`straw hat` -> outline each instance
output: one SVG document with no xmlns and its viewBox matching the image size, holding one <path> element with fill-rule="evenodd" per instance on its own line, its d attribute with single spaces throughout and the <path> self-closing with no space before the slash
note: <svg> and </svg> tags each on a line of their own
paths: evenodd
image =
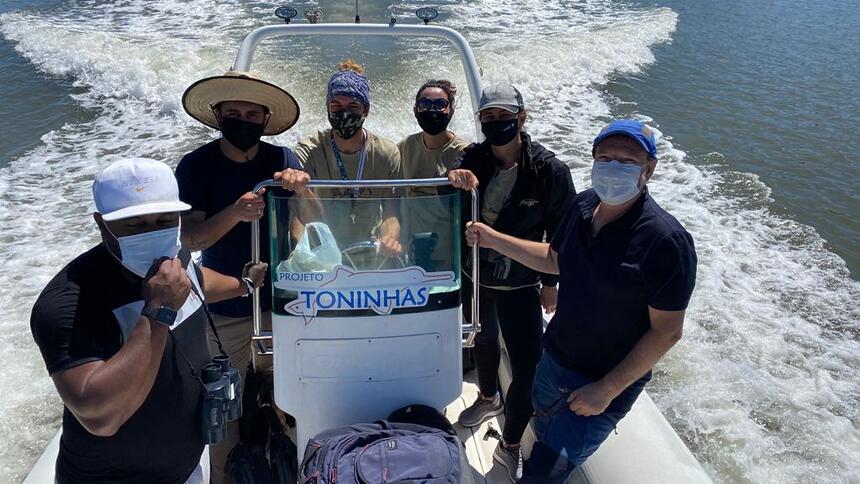
<svg viewBox="0 0 860 484">
<path fill-rule="evenodd" d="M 297 122 L 300 110 L 295 98 L 286 91 L 247 72 L 229 71 L 223 75 L 206 78 L 195 82 L 183 93 L 182 104 L 186 112 L 195 119 L 212 128 L 221 129 L 212 109 L 219 103 L 226 101 L 244 101 L 263 105 L 269 109 L 271 116 L 264 131 L 263 135 L 277 135 L 287 130 Z"/>
</svg>

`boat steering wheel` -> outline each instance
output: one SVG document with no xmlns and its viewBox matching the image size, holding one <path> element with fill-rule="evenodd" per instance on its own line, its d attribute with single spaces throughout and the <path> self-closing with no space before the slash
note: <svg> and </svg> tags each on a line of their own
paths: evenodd
<svg viewBox="0 0 860 484">
<path fill-rule="evenodd" d="M 379 252 L 379 242 L 372 240 L 367 240 L 354 243 L 342 249 L 341 253 L 343 257 L 343 264 L 355 270 L 379 270 L 385 268 L 388 264 L 389 268 L 402 268 L 408 265 L 403 255 L 393 256 L 384 255 Z M 356 263 L 357 259 L 361 264 Z"/>
</svg>

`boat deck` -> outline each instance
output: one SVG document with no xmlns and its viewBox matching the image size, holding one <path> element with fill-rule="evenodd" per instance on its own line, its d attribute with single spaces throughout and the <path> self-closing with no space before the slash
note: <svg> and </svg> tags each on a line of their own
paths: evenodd
<svg viewBox="0 0 860 484">
<path fill-rule="evenodd" d="M 464 446 L 468 465 L 472 472 L 473 481 L 477 484 L 504 483 L 510 483 L 505 468 L 493 460 L 492 455 L 499 440 L 491 435 L 491 428 L 501 432 L 504 420 L 503 415 L 486 420 L 479 427 L 467 428 L 456 423 L 458 415 L 466 408 L 474 402 L 478 395 L 478 388 L 475 382 L 475 372 L 470 372 L 465 379 L 461 395 L 446 408 L 446 415 L 453 424 Z"/>
</svg>

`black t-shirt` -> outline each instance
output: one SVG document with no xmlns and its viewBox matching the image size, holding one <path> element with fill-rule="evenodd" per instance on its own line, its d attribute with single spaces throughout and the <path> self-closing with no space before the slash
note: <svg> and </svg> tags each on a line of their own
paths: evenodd
<svg viewBox="0 0 860 484">
<path fill-rule="evenodd" d="M 167 339 L 160 367 L 151 392 L 137 412 L 112 437 L 99 437 L 88 432 L 68 409 L 64 408 L 62 434 L 56 468 L 58 483 L 183 483 L 198 464 L 203 448 L 198 415 L 203 385 L 192 375 L 185 358 L 198 370 L 210 360 L 206 337 L 207 320 L 201 303 L 192 295 L 183 307 L 172 329 L 173 338 Z M 142 279 L 122 267 L 103 245 L 98 245 L 75 259 L 60 271 L 48 284 L 37 299 L 31 315 L 31 330 L 50 374 L 76 367 L 92 361 L 107 360 L 117 353 L 139 319 L 143 303 L 141 295 Z M 201 274 L 193 264 L 187 272 L 200 290 Z M 182 251 L 181 258 L 186 263 L 191 259 L 188 251 Z"/>
<path fill-rule="evenodd" d="M 301 169 L 299 161 L 291 151 L 260 141 L 258 154 L 251 160 L 243 163 L 235 162 L 224 156 L 219 146 L 219 140 L 215 140 L 184 156 L 176 168 L 180 199 L 192 206 L 192 210 L 205 212 L 206 220 L 231 205 L 244 194 L 252 190 L 259 183 L 272 177 L 274 173 L 287 167 Z M 220 273 L 239 277 L 245 264 L 251 260 L 251 223 L 240 222 L 214 244 L 202 252 L 202 264 Z M 209 305 L 212 312 L 231 317 L 246 317 L 252 314 L 252 298 L 236 298 Z M 260 220 L 260 236 L 261 260 L 268 263 L 270 258 L 268 210 L 264 210 L 263 216 Z M 265 292 L 261 293 L 261 306 L 264 311 L 269 310 L 271 305 L 271 287 L 267 284 Z M 280 197 L 288 194 L 278 188 L 276 192 Z"/>
<path fill-rule="evenodd" d="M 695 284 L 697 258 L 692 238 L 676 219 L 661 208 L 646 191 L 627 213 L 617 220 L 603 227 L 596 237 L 592 236 L 592 216 L 600 198 L 590 189 L 577 195 L 571 208 L 550 244 L 557 253 L 560 274 L 558 306 L 544 336 L 544 345 L 553 358 L 568 369 L 596 379 L 602 378 L 622 360 L 650 327 L 649 306 L 659 310 L 674 311 L 686 309 Z"/>
</svg>

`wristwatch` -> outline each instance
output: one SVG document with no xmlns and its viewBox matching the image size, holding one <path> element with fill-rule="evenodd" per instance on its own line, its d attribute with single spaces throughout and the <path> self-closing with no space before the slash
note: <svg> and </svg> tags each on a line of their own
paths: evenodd
<svg viewBox="0 0 860 484">
<path fill-rule="evenodd" d="M 164 306 L 160 306 L 157 308 L 144 307 L 140 314 L 157 323 L 170 327 L 174 324 L 177 316 L 177 311 L 171 308 Z"/>
</svg>

